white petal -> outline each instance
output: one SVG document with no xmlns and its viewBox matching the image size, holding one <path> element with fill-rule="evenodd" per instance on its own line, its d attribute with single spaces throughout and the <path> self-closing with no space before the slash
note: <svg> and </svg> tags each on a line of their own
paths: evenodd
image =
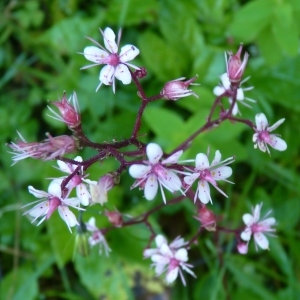
<svg viewBox="0 0 300 300">
<path fill-rule="evenodd" d="M 113 77 L 115 70 L 115 68 L 114 67 L 110 65 L 107 65 L 103 67 L 100 73 L 99 79 L 103 84 L 107 85 L 111 85 L 113 81 Z"/>
<path fill-rule="evenodd" d="M 101 64 L 103 59 L 109 55 L 109 53 L 97 47 L 93 46 L 89 46 L 84 49 L 84 55 L 86 59 L 95 63 L 97 63 Z"/>
<path fill-rule="evenodd" d="M 69 228 L 79 224 L 74 214 L 70 211 L 68 207 L 63 205 L 60 205 L 58 208 L 59 215 L 60 215 L 63 220 L 67 225 Z"/>
<path fill-rule="evenodd" d="M 31 186 L 28 186 L 28 189 L 29 193 L 30 193 L 36 197 L 39 198 L 46 198 L 50 195 L 47 192 L 39 190 L 36 189 Z"/>
<path fill-rule="evenodd" d="M 150 248 L 152 249 L 148 249 L 144 250 L 143 255 L 145 258 L 149 258 L 150 257 L 158 252 L 158 249 Z"/>
<path fill-rule="evenodd" d="M 155 242 L 158 248 L 159 248 L 163 245 L 161 244 L 167 244 L 167 242 L 166 238 L 162 235 L 157 235 L 155 239 Z"/>
<path fill-rule="evenodd" d="M 242 88 L 240 88 L 237 90 L 237 94 L 236 99 L 239 101 L 243 101 L 244 99 L 244 93 Z"/>
<path fill-rule="evenodd" d="M 77 197 L 80 199 L 81 204 L 85 206 L 89 205 L 89 199 L 91 198 L 90 193 L 89 193 L 85 184 L 81 183 L 76 188 Z"/>
<path fill-rule="evenodd" d="M 170 260 L 169 258 L 164 256 L 160 254 L 155 254 L 151 256 L 151 260 L 156 263 L 166 265 L 164 264 L 168 264 Z"/>
<path fill-rule="evenodd" d="M 239 110 L 238 111 L 238 106 L 237 102 L 236 102 L 233 107 L 232 112 L 232 113 L 234 116 L 238 114 Z"/>
<path fill-rule="evenodd" d="M 139 49 L 132 45 L 126 45 L 121 48 L 120 57 L 121 62 L 125 62 L 133 60 L 140 52 Z"/>
<path fill-rule="evenodd" d="M 212 167 L 214 165 L 220 163 L 221 159 L 221 154 L 219 150 L 218 149 L 215 153 L 215 156 L 211 164 Z"/>
<path fill-rule="evenodd" d="M 200 201 L 204 204 L 208 204 L 206 203 L 211 202 L 210 189 L 208 183 L 205 181 L 199 181 L 198 186 L 198 197 Z"/>
<path fill-rule="evenodd" d="M 265 250 L 269 248 L 269 244 L 268 240 L 265 235 L 260 232 L 258 232 L 254 234 L 254 239 L 257 245 L 261 248 Z"/>
<path fill-rule="evenodd" d="M 268 121 L 266 117 L 263 113 L 260 113 L 255 116 L 257 130 L 260 131 L 261 131 L 267 128 L 268 124 Z"/>
<path fill-rule="evenodd" d="M 249 226 L 253 225 L 254 221 L 255 221 L 253 216 L 251 214 L 247 213 L 242 216 L 244 217 L 242 217 L 245 224 L 245 225 Z"/>
<path fill-rule="evenodd" d="M 76 197 L 71 197 L 73 198 L 69 198 L 62 200 L 63 203 L 67 205 L 72 207 L 76 207 L 79 206 L 80 202 L 80 199 Z"/>
<path fill-rule="evenodd" d="M 184 248 L 180 248 L 182 249 L 178 249 L 175 254 L 175 258 L 179 261 L 186 262 L 188 261 L 188 254 L 186 249 Z"/>
<path fill-rule="evenodd" d="M 104 31 L 103 35 L 105 47 L 112 53 L 117 53 L 118 51 L 118 47 L 115 41 L 115 34 L 111 28 L 107 27 Z"/>
<path fill-rule="evenodd" d="M 179 150 L 181 151 L 178 151 L 173 154 L 166 159 L 165 158 L 162 162 L 162 164 L 170 164 L 177 163 L 180 156 L 182 155 L 183 151 L 184 150 Z"/>
<path fill-rule="evenodd" d="M 270 132 L 274 130 L 282 124 L 285 120 L 284 118 L 282 119 L 281 119 L 271 126 L 266 129 Z"/>
<path fill-rule="evenodd" d="M 146 175 L 151 171 L 151 166 L 148 166 L 140 164 L 135 164 L 131 166 L 130 166 L 129 170 L 129 174 L 134 178 L 142 178 Z"/>
<path fill-rule="evenodd" d="M 226 90 L 230 89 L 230 86 L 231 84 L 228 76 L 227 73 L 223 73 L 220 77 L 222 84 Z"/>
<path fill-rule="evenodd" d="M 59 167 L 59 169 L 63 172 L 70 174 L 72 171 L 67 163 L 66 163 L 62 161 L 58 160 L 57 163 Z"/>
<path fill-rule="evenodd" d="M 198 177 L 199 178 L 200 173 L 194 173 L 190 175 L 184 177 L 184 182 L 189 185 L 192 185 L 195 181 Z"/>
<path fill-rule="evenodd" d="M 177 267 L 176 267 L 167 273 L 166 278 L 166 282 L 169 284 L 175 281 L 178 275 L 179 269 L 178 265 Z"/>
<path fill-rule="evenodd" d="M 49 209 L 49 201 L 47 200 L 36 205 L 26 213 L 30 214 L 29 215 L 35 218 L 40 218 L 38 217 L 42 216 L 46 215 Z"/>
<path fill-rule="evenodd" d="M 161 148 L 158 144 L 153 143 L 149 143 L 146 148 L 147 157 L 148 157 L 150 163 L 152 164 L 156 164 L 162 156 L 163 154 L 163 152 Z"/>
<path fill-rule="evenodd" d="M 180 190 L 182 184 L 180 178 L 173 172 L 169 170 L 165 169 L 164 176 L 158 176 L 158 179 L 164 187 L 166 187 L 169 191 L 174 192 Z"/>
<path fill-rule="evenodd" d="M 285 151 L 287 149 L 287 145 L 285 141 L 279 137 L 275 135 L 271 134 L 270 137 L 271 141 L 270 145 L 275 149 L 279 151 Z"/>
<path fill-rule="evenodd" d="M 257 204 L 254 209 L 253 212 L 253 223 L 255 223 L 259 221 L 260 217 L 260 213 L 262 205 L 262 202 L 261 204 Z"/>
<path fill-rule="evenodd" d="M 83 160 L 81 156 L 78 156 L 73 159 L 78 162 L 82 162 Z"/>
<path fill-rule="evenodd" d="M 232 174 L 232 168 L 227 166 L 224 166 L 220 167 L 211 171 L 211 174 L 215 180 L 223 180 L 231 176 Z"/>
<path fill-rule="evenodd" d="M 258 223 L 264 227 L 268 227 L 272 226 L 276 224 L 276 219 L 272 217 L 270 218 L 268 218 Z"/>
<path fill-rule="evenodd" d="M 147 200 L 153 200 L 155 197 L 157 193 L 158 187 L 158 182 L 156 177 L 154 174 L 150 174 L 146 182 L 144 189 L 144 195 Z"/>
<path fill-rule="evenodd" d="M 224 87 L 216 86 L 213 90 L 214 95 L 219 96 L 221 95 L 226 91 Z"/>
<path fill-rule="evenodd" d="M 162 244 L 160 248 L 160 253 L 164 256 L 169 258 L 173 258 L 174 256 L 173 252 L 167 244 Z"/>
<path fill-rule="evenodd" d="M 88 221 L 89 222 L 87 222 L 90 227 L 95 228 L 96 228 L 96 226 L 95 217 L 91 217 Z"/>
<path fill-rule="evenodd" d="M 205 154 L 201 153 L 199 153 L 198 155 L 197 153 L 196 159 L 195 166 L 196 164 L 196 169 L 199 170 L 203 170 L 209 168 L 209 163 L 208 158 Z"/>
<path fill-rule="evenodd" d="M 118 66 L 116 67 L 114 75 L 118 80 L 122 81 L 123 84 L 126 85 L 131 83 L 131 74 L 127 66 L 123 64 L 118 64 Z"/>
<path fill-rule="evenodd" d="M 241 238 L 245 241 L 249 241 L 251 238 L 252 231 L 251 230 L 248 226 L 242 233 L 241 231 Z"/>
<path fill-rule="evenodd" d="M 55 179 L 51 181 L 48 188 L 48 193 L 59 198 L 61 197 L 61 184 L 63 180 L 64 179 Z"/>
<path fill-rule="evenodd" d="M 168 246 L 173 249 L 177 249 L 183 246 L 189 242 L 185 242 L 184 238 L 180 238 L 179 236 Z"/>
</svg>

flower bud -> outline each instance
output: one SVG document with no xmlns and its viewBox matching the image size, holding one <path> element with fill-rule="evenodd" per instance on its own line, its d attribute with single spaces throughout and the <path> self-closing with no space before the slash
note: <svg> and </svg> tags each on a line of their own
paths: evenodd
<svg viewBox="0 0 300 300">
<path fill-rule="evenodd" d="M 240 242 L 239 242 L 237 246 L 237 249 L 240 254 L 247 254 L 248 250 L 248 243 Z"/>
<path fill-rule="evenodd" d="M 113 212 L 107 211 L 106 210 L 105 214 L 108 218 L 108 219 L 112 225 L 115 225 L 113 226 L 120 228 L 118 227 L 122 227 L 123 223 L 123 219 L 121 214 L 117 211 L 111 211 Z"/>
<path fill-rule="evenodd" d="M 216 229 L 216 217 L 214 213 L 211 210 L 207 209 L 205 205 L 202 205 L 199 209 L 195 218 L 196 219 L 202 223 L 202 225 L 206 230 L 211 231 L 215 231 Z"/>
<path fill-rule="evenodd" d="M 163 89 L 160 93 L 165 99 L 170 100 L 176 101 L 180 98 L 185 97 L 192 95 L 193 95 L 197 98 L 199 96 L 192 91 L 187 89 L 189 85 L 199 85 L 194 83 L 193 82 L 199 77 L 197 76 L 194 77 L 188 80 L 184 81 L 185 77 L 183 77 L 170 81 L 165 84 Z"/>
<path fill-rule="evenodd" d="M 236 54 L 234 56 L 231 51 L 228 53 L 229 57 L 227 63 L 227 74 L 229 79 L 231 83 L 235 83 L 240 82 L 242 77 L 245 70 L 248 59 L 249 56 L 247 52 L 245 52 L 243 61 L 241 61 L 241 54 L 243 47 L 243 45 L 241 44 Z"/>
<path fill-rule="evenodd" d="M 49 115 L 51 117 L 59 120 L 64 122 L 71 129 L 77 126 L 81 123 L 81 118 L 80 118 L 78 101 L 76 93 L 74 92 L 68 101 L 64 93 L 63 97 L 61 101 L 52 102 L 50 103 L 54 105 L 59 109 L 61 116 L 60 116 L 49 107 L 49 108 L 54 115 L 54 116 Z M 73 105 L 70 104 L 71 100 L 73 103 Z"/>
</svg>

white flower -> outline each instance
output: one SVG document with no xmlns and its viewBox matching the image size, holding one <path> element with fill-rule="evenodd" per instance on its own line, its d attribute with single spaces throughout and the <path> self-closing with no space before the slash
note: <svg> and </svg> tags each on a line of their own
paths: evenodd
<svg viewBox="0 0 300 300">
<path fill-rule="evenodd" d="M 246 100 L 250 102 L 256 102 L 256 101 L 250 98 L 244 96 L 244 91 L 247 91 L 253 89 L 253 87 L 244 88 L 244 89 L 240 87 L 240 88 L 237 89 L 236 101 L 233 108 L 232 113 L 233 115 L 237 115 L 239 112 L 238 106 L 238 102 L 247 107 L 252 107 L 243 101 Z M 217 96 L 224 94 L 227 90 L 230 94 L 231 90 L 231 84 L 229 79 L 227 73 L 225 73 L 220 76 L 222 85 L 221 86 L 217 86 L 213 89 L 213 93 Z M 240 85 L 249 79 L 249 77 L 241 81 Z M 230 104 L 232 103 L 232 99 L 229 95 L 228 99 Z"/>
<path fill-rule="evenodd" d="M 271 209 L 261 221 L 260 219 L 260 214 L 262 203 L 257 205 L 252 210 L 252 214 L 247 213 L 243 215 L 243 220 L 246 226 L 245 230 L 241 234 L 242 240 L 249 242 L 253 233 L 256 249 L 257 251 L 257 246 L 264 250 L 269 248 L 269 243 L 264 233 L 268 233 L 272 232 L 277 231 L 273 228 L 271 228 L 276 222 L 275 218 L 271 217 L 270 219 L 266 217 L 271 213 Z"/>
<path fill-rule="evenodd" d="M 255 118 L 256 122 L 256 132 L 253 136 L 253 142 L 255 143 L 254 147 L 257 148 L 258 146 L 261 151 L 270 153 L 268 146 L 268 144 L 275 149 L 281 151 L 287 150 L 287 146 L 286 142 L 275 134 L 270 134 L 270 131 L 271 132 L 281 125 L 285 120 L 284 118 L 277 121 L 274 125 L 270 126 L 269 127 L 268 121 L 266 117 L 263 113 L 258 113 Z"/>
<path fill-rule="evenodd" d="M 234 157 L 231 157 L 221 162 L 221 154 L 219 150 L 215 151 L 215 156 L 210 166 L 209 164 L 208 157 L 202 153 L 197 154 L 196 158 L 195 165 L 194 173 L 190 175 L 184 177 L 184 182 L 190 187 L 199 178 L 198 186 L 195 195 L 194 201 L 196 201 L 197 196 L 202 203 L 207 204 L 209 201 L 212 202 L 209 185 L 208 183 L 210 183 L 222 194 L 226 197 L 228 196 L 217 186 L 217 181 L 222 180 L 232 183 L 226 179 L 232 175 L 232 170 L 230 167 L 226 166 L 234 161 Z"/>
<path fill-rule="evenodd" d="M 180 178 L 172 171 L 168 169 L 165 165 L 177 163 L 178 160 L 183 151 L 181 150 L 175 153 L 166 159 L 160 162 L 163 152 L 160 146 L 154 143 L 147 144 L 146 150 L 147 156 L 149 160 L 142 162 L 145 164 L 134 164 L 129 168 L 129 172 L 132 177 L 137 179 L 132 186 L 133 189 L 138 186 L 142 189 L 144 189 L 144 195 L 147 200 L 153 200 L 157 193 L 159 184 L 164 202 L 166 203 L 166 198 L 163 190 L 163 186 L 168 190 L 173 193 L 181 189 L 182 184 Z"/>
<path fill-rule="evenodd" d="M 84 182 L 90 183 L 89 179 L 84 179 L 83 170 L 82 166 L 77 173 L 71 179 L 68 183 L 66 187 L 71 191 L 74 188 L 76 188 L 76 192 L 77 196 L 80 200 L 81 204 L 85 206 L 89 205 L 89 201 L 91 197 L 89 192 Z M 60 170 L 65 173 L 72 174 L 78 166 L 79 165 L 68 163 L 66 163 L 62 161 L 58 160 L 57 162 Z M 82 157 L 78 156 L 74 159 L 74 160 L 78 162 L 83 162 Z"/>
<path fill-rule="evenodd" d="M 95 64 L 89 65 L 80 69 L 85 69 L 90 67 L 99 65 L 106 64 L 102 69 L 99 77 L 100 83 L 97 88 L 96 91 L 101 87 L 102 83 L 106 85 L 113 85 L 113 91 L 115 94 L 115 78 L 119 79 L 124 84 L 130 84 L 131 80 L 131 75 L 128 67 L 131 67 L 135 69 L 139 69 L 139 68 L 127 62 L 134 59 L 139 53 L 139 49 L 132 45 L 126 45 L 121 48 L 120 54 L 118 54 L 119 43 L 121 36 L 121 30 L 119 31 L 118 38 L 118 43 L 115 42 L 115 34 L 111 28 L 107 27 L 104 32 L 100 29 L 102 36 L 103 36 L 105 48 L 92 39 L 88 38 L 93 42 L 100 47 L 90 46 L 85 48 L 83 53 L 86 59 L 95 63 Z"/>
<path fill-rule="evenodd" d="M 110 249 L 104 236 L 101 231 L 100 231 L 96 225 L 94 216 L 93 218 L 92 216 L 86 224 L 86 229 L 92 233 L 92 234 L 89 238 L 89 243 L 92 247 L 96 245 L 99 245 L 99 253 L 101 256 L 102 252 L 102 246 L 104 249 L 104 253 L 105 251 L 106 256 L 108 256 L 111 249 Z"/>
<path fill-rule="evenodd" d="M 185 240 L 181 238 L 174 239 L 176 240 L 168 246 L 166 239 L 162 235 L 158 235 L 155 240 L 157 245 L 157 248 L 147 250 L 152 250 L 143 254 L 146 258 L 151 257 L 152 262 L 153 262 L 152 266 L 154 266 L 156 275 L 158 276 L 165 272 L 166 272 L 166 283 L 170 284 L 175 281 L 178 275 L 179 274 L 184 285 L 186 284 L 182 271 L 183 270 L 187 272 L 192 276 L 196 277 L 194 273 L 191 269 L 193 266 L 187 263 L 188 257 L 187 250 L 184 248 L 179 248 L 187 243 L 183 241 Z"/>
<path fill-rule="evenodd" d="M 59 215 L 67 225 L 71 233 L 71 228 L 69 228 L 79 224 L 73 212 L 69 210 L 68 206 L 81 210 L 78 206 L 81 201 L 77 198 L 62 198 L 61 187 L 62 179 L 56 179 L 50 182 L 48 189 L 48 192 L 37 190 L 31 186 L 28 187 L 29 192 L 36 197 L 41 199 L 34 202 L 34 203 L 39 202 L 39 203 L 29 210 L 23 214 L 28 214 L 35 219 L 31 220 L 33 222 L 41 217 L 41 218 L 37 225 L 40 225 L 45 219 L 49 219 L 54 211 L 58 208 Z M 25 207 L 32 204 L 32 203 L 23 206 Z"/>
</svg>

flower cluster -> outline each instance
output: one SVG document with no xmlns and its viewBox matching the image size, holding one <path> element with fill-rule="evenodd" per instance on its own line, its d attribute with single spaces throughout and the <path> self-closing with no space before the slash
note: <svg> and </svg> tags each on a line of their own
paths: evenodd
<svg viewBox="0 0 300 300">
<path fill-rule="evenodd" d="M 147 75 L 147 71 L 144 67 L 140 68 L 129 63 L 139 54 L 139 49 L 129 43 L 119 50 L 121 30 L 116 41 L 116 34 L 108 27 L 100 31 L 103 37 L 104 47 L 93 39 L 87 38 L 98 46 L 87 46 L 81 54 L 94 64 L 81 68 L 85 69 L 93 66 L 104 65 L 100 72 L 98 89 L 103 85 L 111 85 L 115 94 L 115 78 L 126 84 L 133 82 L 136 86 L 141 103 L 130 138 L 119 141 L 97 143 L 90 140 L 83 132 L 77 95 L 74 91 L 68 100 L 64 92 L 62 100 L 51 102 L 58 112 L 50 107 L 51 117 L 65 124 L 73 134 L 53 137 L 49 133 L 46 140 L 39 142 L 27 142 L 19 132 L 19 140 L 7 144 L 12 150 L 14 164 L 25 158 L 31 158 L 43 160 L 57 160 L 57 169 L 66 174 L 59 178 L 51 178 L 47 192 L 28 187 L 29 192 L 38 199 L 33 207 L 23 213 L 39 224 L 49 219 L 56 209 L 69 230 L 77 225 L 77 243 L 83 256 L 88 253 L 87 246 L 99 246 L 99 254 L 104 251 L 107 256 L 111 250 L 104 235 L 111 230 L 143 223 L 151 234 L 148 246 L 155 236 L 156 247 L 144 250 L 144 258 L 151 258 L 156 275 L 166 274 L 166 282 L 171 285 L 179 275 L 185 286 L 184 271 L 195 277 L 192 265 L 188 263 L 188 246 L 197 241 L 203 229 L 210 231 L 234 232 L 238 241 L 237 250 L 242 254 L 247 254 L 249 241 L 253 235 L 256 248 L 269 249 L 269 243 L 265 235 L 274 232 L 275 219 L 269 216 L 270 212 L 260 221 L 260 213 L 262 204 L 256 205 L 251 214 L 244 214 L 243 219 L 245 226 L 241 229 L 227 230 L 217 224 L 219 219 L 212 210 L 208 209 L 207 204 L 213 204 L 210 185 L 228 199 L 228 195 L 218 186 L 223 181 L 233 184 L 229 179 L 234 172 L 230 166 L 235 160 L 234 155 L 222 160 L 221 152 L 217 149 L 210 164 L 209 153 L 205 154 L 199 148 L 195 157 L 184 160 L 179 159 L 199 134 L 219 126 L 225 120 L 242 123 L 248 126 L 254 131 L 253 138 L 254 147 L 270 154 L 269 146 L 280 151 L 287 150 L 287 144 L 279 135 L 270 133 L 286 120 L 282 119 L 270 126 L 264 113 L 260 113 L 255 116 L 255 123 L 249 120 L 235 117 L 239 112 L 238 103 L 250 107 L 245 101 L 252 102 L 256 101 L 243 95 L 254 87 L 242 88 L 242 84 L 251 77 L 242 80 L 248 60 L 248 53 L 241 60 L 242 44 L 236 54 L 229 53 L 226 57 L 226 73 L 220 76 L 222 84 L 214 88 L 213 93 L 217 96 L 214 102 L 205 123 L 178 146 L 168 156 L 159 145 L 152 142 L 145 144 L 140 138 L 141 119 L 146 106 L 155 100 L 169 100 L 173 101 L 190 96 L 199 97 L 190 87 L 195 84 L 197 76 L 187 80 L 183 77 L 166 82 L 158 94 L 148 97 L 140 84 L 139 80 Z M 189 243 L 179 237 L 169 244 L 164 236 L 158 235 L 150 220 L 151 215 L 167 205 L 182 201 L 190 201 L 196 208 L 197 213 L 195 217 L 201 224 Z M 108 201 L 108 192 L 119 184 L 122 173 L 127 170 L 134 181 L 130 189 L 138 188 L 142 190 L 146 200 L 153 201 L 160 190 L 163 202 L 151 209 L 127 220 L 116 208 L 112 212 L 104 207 Z M 102 175 L 95 180 L 88 179 L 87 169 L 95 163 L 103 164 L 108 157 L 113 157 L 119 164 L 117 169 Z M 103 206 L 102 216 L 106 216 L 111 226 L 104 228 L 98 228 L 94 216 L 86 223 L 82 215 L 89 207 L 98 204 Z M 72 159 L 64 156 L 87 147 L 93 149 L 97 154 L 85 160 L 79 155 Z M 223 96 L 229 100 L 229 109 L 224 108 L 222 100 Z M 170 200 L 166 200 L 169 193 L 179 195 Z M 215 112 L 219 107 L 220 113 Z M 76 217 L 75 211 L 80 212 Z M 72 193 L 77 196 L 71 198 Z"/>
</svg>

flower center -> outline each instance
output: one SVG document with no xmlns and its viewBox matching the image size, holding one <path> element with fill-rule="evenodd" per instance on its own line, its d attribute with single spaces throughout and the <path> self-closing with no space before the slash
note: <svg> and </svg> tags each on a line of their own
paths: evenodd
<svg viewBox="0 0 300 300">
<path fill-rule="evenodd" d="M 213 185 L 216 186 L 217 184 L 212 175 L 211 176 L 211 172 L 207 169 L 201 171 L 199 176 L 200 180 L 203 180 L 209 182 Z"/>
<path fill-rule="evenodd" d="M 104 62 L 102 63 L 108 64 L 115 67 L 120 63 L 120 59 L 118 54 L 117 53 L 113 53 L 111 54 L 107 57 L 102 60 Z"/>
</svg>

